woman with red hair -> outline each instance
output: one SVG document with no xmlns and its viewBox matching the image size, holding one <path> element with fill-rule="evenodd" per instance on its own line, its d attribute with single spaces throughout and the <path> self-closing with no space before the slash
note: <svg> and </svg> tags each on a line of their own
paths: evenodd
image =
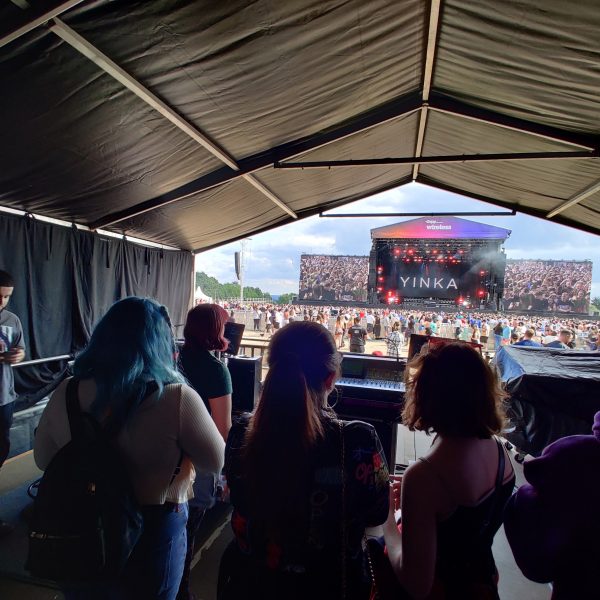
<svg viewBox="0 0 600 600">
<path fill-rule="evenodd" d="M 224 336 L 224 329 L 229 316 L 226 310 L 215 304 L 200 304 L 189 311 L 184 329 L 184 335 L 185 343 L 180 353 L 179 360 L 181 370 L 193 388 L 199 393 L 225 441 L 231 424 L 231 378 L 225 365 L 215 356 L 214 352 L 227 350 L 228 341 Z"/>
<path fill-rule="evenodd" d="M 187 316 L 184 332 L 185 343 L 179 355 L 179 367 L 189 383 L 198 392 L 225 442 L 231 425 L 232 389 L 231 377 L 228 368 L 214 355 L 215 351 L 225 351 L 228 346 L 228 341 L 224 336 L 225 325 L 229 318 L 228 312 L 223 308 L 215 304 L 200 304 L 191 309 Z M 205 511 L 215 505 L 217 480 L 213 473 L 197 473 L 194 489 L 194 498 L 189 501 L 189 515 L 187 528 L 188 544 L 184 571 L 177 600 L 190 600 L 194 597 L 189 590 L 189 573 L 194 551 L 194 540 L 200 526 Z"/>
</svg>

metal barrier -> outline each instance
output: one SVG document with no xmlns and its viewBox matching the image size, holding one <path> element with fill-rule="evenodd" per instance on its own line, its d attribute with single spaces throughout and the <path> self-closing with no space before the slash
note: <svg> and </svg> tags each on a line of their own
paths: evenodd
<svg viewBox="0 0 600 600">
<path fill-rule="evenodd" d="M 258 355 L 263 356 L 268 346 L 268 342 L 260 340 L 256 340 L 242 339 L 240 346 L 240 350 L 250 349 L 250 356 L 255 358 L 255 351 L 259 351 Z M 246 351 L 242 353 L 246 356 Z"/>
<path fill-rule="evenodd" d="M 64 360 L 72 360 L 74 357 L 70 354 L 62 355 L 45 358 L 35 359 L 30 360 L 11 365 L 12 368 L 18 368 L 26 366 L 29 366 Z"/>
</svg>

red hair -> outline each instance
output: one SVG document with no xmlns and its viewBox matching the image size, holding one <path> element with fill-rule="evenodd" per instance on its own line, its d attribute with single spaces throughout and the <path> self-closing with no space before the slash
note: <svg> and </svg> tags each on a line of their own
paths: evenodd
<svg viewBox="0 0 600 600">
<path fill-rule="evenodd" d="M 227 311 L 218 305 L 214 304 L 199 304 L 190 310 L 188 313 L 184 330 L 185 345 L 208 350 L 216 350 L 223 351 L 227 349 L 229 341 L 223 335 L 224 326 L 229 318 Z"/>
</svg>

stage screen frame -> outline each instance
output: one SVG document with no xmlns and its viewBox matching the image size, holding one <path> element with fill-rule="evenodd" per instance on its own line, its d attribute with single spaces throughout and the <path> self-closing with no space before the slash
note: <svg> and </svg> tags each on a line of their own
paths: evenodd
<svg viewBox="0 0 600 600">
<path fill-rule="evenodd" d="M 430 249 L 419 248 L 420 241 L 405 244 L 391 243 L 379 243 L 376 252 L 376 294 L 380 303 L 402 302 L 407 299 L 433 299 L 460 302 L 482 303 L 488 301 L 494 267 L 502 255 L 498 247 L 490 246 L 476 249 L 467 253 L 456 248 L 461 244 L 452 244 L 452 251 L 444 244 L 432 244 Z"/>
<path fill-rule="evenodd" d="M 508 310 L 531 311 L 545 311 L 578 314 L 589 314 L 592 280 L 593 264 L 592 260 L 544 259 L 507 259 L 506 266 L 504 292 L 504 308 Z"/>
</svg>

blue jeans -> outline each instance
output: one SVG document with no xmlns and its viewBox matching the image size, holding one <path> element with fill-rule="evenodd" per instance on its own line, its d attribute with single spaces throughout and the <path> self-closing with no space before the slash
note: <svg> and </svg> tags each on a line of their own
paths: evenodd
<svg viewBox="0 0 600 600">
<path fill-rule="evenodd" d="M 63 590 L 65 600 L 175 600 L 182 575 L 187 547 L 186 524 L 188 516 L 188 505 L 167 503 L 163 505 L 147 506 L 142 508 L 144 519 L 144 531 L 130 558 L 120 582 L 101 584 L 86 584 Z"/>
<path fill-rule="evenodd" d="M 14 402 L 10 402 L 10 403 L 0 406 L 0 467 L 2 466 L 8 456 L 10 449 L 10 429 L 12 425 L 13 419 Z"/>
<path fill-rule="evenodd" d="M 125 574 L 125 585 L 131 597 L 136 599 L 175 600 L 183 571 L 187 547 L 186 525 L 188 516 L 188 503 L 176 505 L 168 503 L 164 505 L 143 507 L 144 523 L 144 531 L 132 555 Z"/>
</svg>

